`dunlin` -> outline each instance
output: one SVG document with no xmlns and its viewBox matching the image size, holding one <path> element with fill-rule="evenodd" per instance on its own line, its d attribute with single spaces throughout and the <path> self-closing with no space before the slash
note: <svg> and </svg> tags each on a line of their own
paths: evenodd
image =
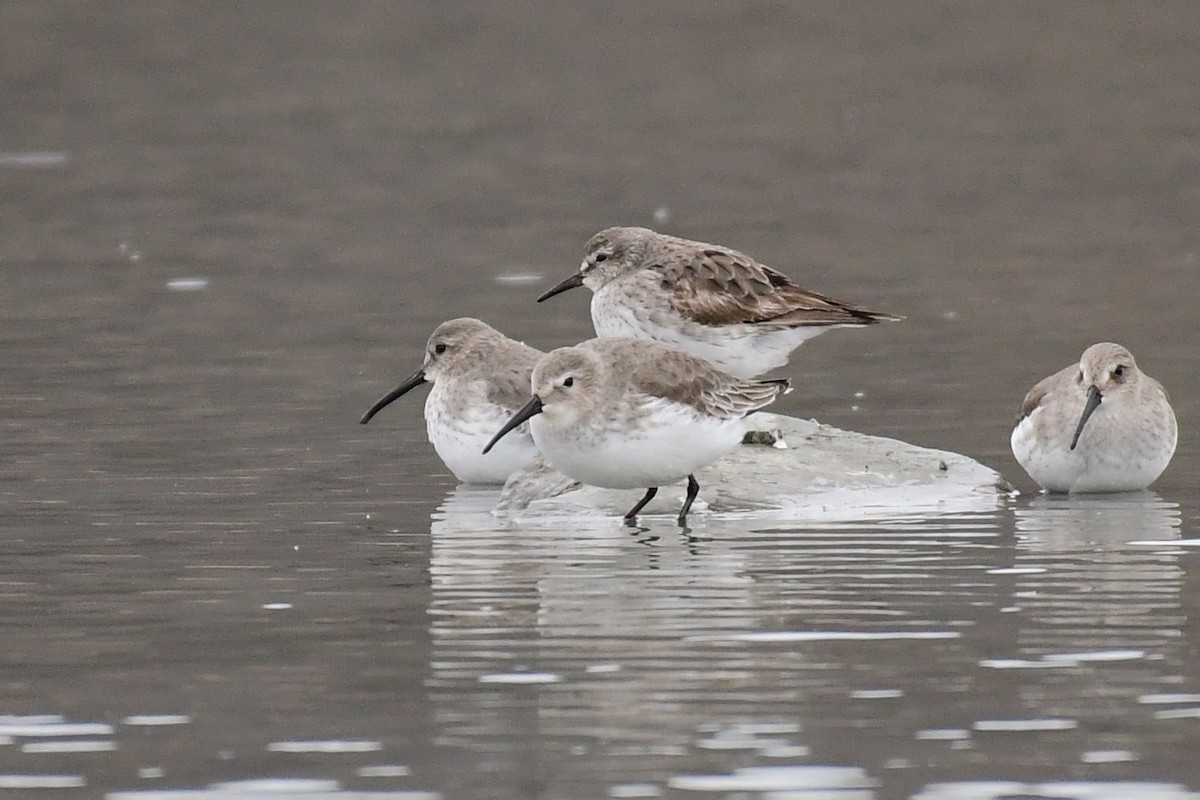
<svg viewBox="0 0 1200 800">
<path fill-rule="evenodd" d="M 532 368 L 544 354 L 509 338 L 475 318 L 457 318 L 441 323 L 428 339 L 423 365 L 381 398 L 359 420 L 364 425 L 383 408 L 423 382 L 433 383 L 424 408 L 427 434 L 442 462 L 464 483 L 503 484 L 511 474 L 527 465 L 538 452 L 526 426 L 487 456 L 481 452 L 496 430 L 528 399 Z"/>
<path fill-rule="evenodd" d="M 1073 364 L 1037 383 L 1023 401 L 1019 420 L 1011 436 L 1012 452 L 1025 470 L 1046 492 L 1117 492 L 1143 489 L 1159 477 L 1170 461 L 1176 447 L 1177 425 L 1167 394 L 1158 382 L 1141 371 L 1128 349 L 1113 343 L 1098 343 L 1085 350 L 1078 364 Z"/>
<path fill-rule="evenodd" d="M 640 227 L 612 227 L 592 236 L 578 272 L 539 296 L 538 302 L 583 284 L 592 290 L 591 314 L 596 334 L 602 338 L 623 336 L 650 339 L 698 355 L 735 377 L 752 378 L 786 364 L 791 352 L 803 342 L 835 326 L 860 326 L 902 318 L 856 306 L 803 289 L 783 274 L 729 248 L 665 235 Z"/>
<path fill-rule="evenodd" d="M 720 371 L 702 359 L 657 343 L 629 338 L 605 338 L 551 351 L 535 366 L 532 376 L 533 397 L 494 435 L 485 452 L 527 419 L 534 440 L 548 462 L 567 476 L 594 486 L 623 489 L 646 488 L 645 496 L 624 516 L 628 522 L 654 497 L 660 485 L 688 478 L 687 496 L 677 519 L 682 526 L 700 487 L 693 472 L 737 448 L 745 432 L 745 416 L 769 404 L 787 389 L 787 381 L 756 381 L 740 379 Z"/>
</svg>

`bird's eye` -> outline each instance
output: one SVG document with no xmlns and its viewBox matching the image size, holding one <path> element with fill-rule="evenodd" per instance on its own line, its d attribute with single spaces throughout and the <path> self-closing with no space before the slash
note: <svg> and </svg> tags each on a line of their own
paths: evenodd
<svg viewBox="0 0 1200 800">
<path fill-rule="evenodd" d="M 434 348 L 434 352 L 439 355 L 444 353 L 447 349 L 447 345 L 444 343 L 438 343 Z"/>
<path fill-rule="evenodd" d="M 608 256 L 606 253 L 599 253 L 595 255 L 594 260 L 595 263 L 601 263 L 607 260 Z"/>
<path fill-rule="evenodd" d="M 1118 365 L 1113 371 L 1113 377 L 1119 378 L 1123 377 L 1124 373 L 1124 365 Z"/>
<path fill-rule="evenodd" d="M 571 375 L 563 380 L 562 385 L 567 388 L 573 387 L 574 383 L 574 379 Z"/>
</svg>

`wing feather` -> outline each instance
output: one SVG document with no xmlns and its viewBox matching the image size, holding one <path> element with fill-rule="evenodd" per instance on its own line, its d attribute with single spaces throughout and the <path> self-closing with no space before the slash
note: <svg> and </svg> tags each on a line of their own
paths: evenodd
<svg viewBox="0 0 1200 800">
<path fill-rule="evenodd" d="M 1030 416 L 1052 392 L 1070 381 L 1072 376 L 1078 369 L 1078 365 L 1071 365 L 1038 382 L 1026 395 L 1020 407 L 1018 422 Z"/>
<path fill-rule="evenodd" d="M 672 289 L 670 303 L 680 313 L 702 324 L 721 325 L 744 323 L 784 327 L 838 325 L 864 325 L 901 318 L 843 302 L 800 287 L 783 274 L 737 251 L 715 246 L 676 240 L 665 245 L 660 257 L 652 267 L 663 273 L 665 285 Z"/>
<path fill-rule="evenodd" d="M 722 419 L 741 418 L 768 405 L 790 388 L 787 380 L 744 380 L 728 375 L 701 358 L 651 342 L 625 340 L 619 345 L 612 339 L 603 341 L 625 349 L 628 355 L 624 362 L 634 364 L 626 379 L 630 388 L 639 393 L 659 397 L 692 407 L 699 412 Z"/>
<path fill-rule="evenodd" d="M 503 342 L 496 342 L 492 344 L 493 349 L 490 354 L 489 363 L 497 368 L 489 372 L 489 380 L 487 384 L 487 400 L 514 413 L 520 409 L 530 398 L 532 390 L 531 385 L 531 374 L 534 366 L 543 355 L 540 351 L 515 341 L 506 338 Z"/>
</svg>

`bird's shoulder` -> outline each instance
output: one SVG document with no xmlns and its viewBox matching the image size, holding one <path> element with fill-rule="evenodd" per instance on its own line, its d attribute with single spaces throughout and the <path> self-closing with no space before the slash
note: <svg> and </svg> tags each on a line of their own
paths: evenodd
<svg viewBox="0 0 1200 800">
<path fill-rule="evenodd" d="M 511 412 L 517 411 L 528 401 L 532 393 L 531 374 L 534 366 L 543 354 L 539 351 L 516 341 L 511 341 L 502 348 L 498 348 L 494 358 L 484 365 L 488 401 Z"/>
<path fill-rule="evenodd" d="M 1028 418 L 1040 407 L 1051 400 L 1055 396 L 1066 390 L 1072 381 L 1078 369 L 1078 365 L 1070 365 L 1038 382 L 1029 390 L 1021 404 L 1019 411 L 1018 421 Z"/>
</svg>

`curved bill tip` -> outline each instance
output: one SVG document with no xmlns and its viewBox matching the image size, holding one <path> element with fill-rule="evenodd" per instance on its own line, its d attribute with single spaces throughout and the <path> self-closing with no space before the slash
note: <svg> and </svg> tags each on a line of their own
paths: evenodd
<svg viewBox="0 0 1200 800">
<path fill-rule="evenodd" d="M 551 297 L 566 291 L 583 285 L 583 277 L 581 273 L 577 272 L 542 294 L 536 299 L 539 303 Z"/>
<path fill-rule="evenodd" d="M 426 381 L 424 369 L 422 368 L 417 370 L 398 385 L 376 401 L 360 420 L 360 424 L 367 424 L 371 418 L 388 405 L 416 386 Z"/>
<path fill-rule="evenodd" d="M 1077 425 L 1070 446 L 1070 450 L 1074 451 L 1085 425 L 1090 417 L 1099 406 L 1103 398 L 1099 389 L 1094 385 L 1089 387 L 1085 406 Z"/>
<path fill-rule="evenodd" d="M 485 456 L 501 438 L 524 422 L 542 411 L 542 399 L 535 394 L 525 405 L 514 414 L 486 445 L 482 452 Z"/>
</svg>

